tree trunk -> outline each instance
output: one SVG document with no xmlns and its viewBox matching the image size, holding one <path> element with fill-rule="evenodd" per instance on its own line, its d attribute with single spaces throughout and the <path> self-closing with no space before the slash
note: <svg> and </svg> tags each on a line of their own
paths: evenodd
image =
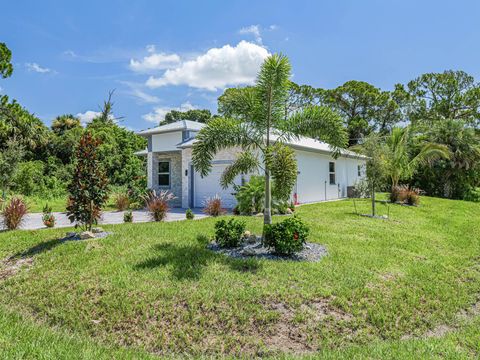
<svg viewBox="0 0 480 360">
<path fill-rule="evenodd" d="M 264 220 L 264 224 L 271 224 L 272 222 L 271 207 L 271 187 L 270 172 L 267 167 L 265 170 L 265 199 Z"/>
<path fill-rule="evenodd" d="M 376 211 L 375 194 L 375 184 L 376 183 L 372 182 L 372 193 L 371 197 L 372 201 L 372 216 L 376 217 Z"/>
</svg>

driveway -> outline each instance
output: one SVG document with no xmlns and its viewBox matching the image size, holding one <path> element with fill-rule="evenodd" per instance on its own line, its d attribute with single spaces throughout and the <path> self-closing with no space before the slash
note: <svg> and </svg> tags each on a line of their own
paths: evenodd
<svg viewBox="0 0 480 360">
<path fill-rule="evenodd" d="M 26 215 L 22 225 L 20 228 L 26 230 L 30 230 L 46 228 L 43 224 L 42 219 L 42 213 L 32 213 Z M 110 211 L 102 213 L 102 218 L 99 222 L 99 225 L 108 224 L 120 224 L 124 222 L 123 220 L 124 212 L 122 211 Z M 171 209 L 168 213 L 165 221 L 176 221 L 185 220 L 185 213 L 186 209 Z M 64 213 L 55 212 L 54 215 L 56 219 L 55 228 L 72 227 L 73 225 Z M 134 223 L 151 222 L 151 218 L 148 212 L 144 210 L 136 210 L 132 211 Z M 204 214 L 198 209 L 193 209 L 196 219 L 204 218 L 208 216 Z M 0 230 L 4 229 L 0 224 Z"/>
</svg>

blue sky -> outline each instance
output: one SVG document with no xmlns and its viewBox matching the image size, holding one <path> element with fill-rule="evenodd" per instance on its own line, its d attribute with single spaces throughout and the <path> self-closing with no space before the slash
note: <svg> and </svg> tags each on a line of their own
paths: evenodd
<svg viewBox="0 0 480 360">
<path fill-rule="evenodd" d="M 11 78 L 0 81 L 0 92 L 14 98 L 48 124 L 55 116 L 65 113 L 81 114 L 85 122 L 96 111 L 111 89 L 116 89 L 114 100 L 114 115 L 124 117 L 123 125 L 136 130 L 154 126 L 169 109 L 207 108 L 216 112 L 216 100 L 223 88 L 251 83 L 262 59 L 270 53 L 281 52 L 289 56 L 293 66 L 293 81 L 318 87 L 332 88 L 352 79 L 367 81 L 384 89 L 391 89 L 396 82 L 407 82 L 422 73 L 450 69 L 462 69 L 479 78 L 480 1 L 371 1 L 224 1 L 45 1 L 10 1 L 3 3 L 0 18 L 0 42 L 5 42 L 13 52 L 14 72 Z"/>
</svg>

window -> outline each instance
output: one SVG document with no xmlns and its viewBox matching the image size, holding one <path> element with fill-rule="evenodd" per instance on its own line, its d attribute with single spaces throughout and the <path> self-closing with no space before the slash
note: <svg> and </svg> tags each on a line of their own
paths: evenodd
<svg viewBox="0 0 480 360">
<path fill-rule="evenodd" d="M 358 165 L 357 168 L 357 173 L 358 177 L 361 177 L 362 175 L 361 165 Z"/>
<path fill-rule="evenodd" d="M 335 162 L 329 162 L 329 175 L 330 185 L 334 185 L 336 184 L 335 167 Z"/>
<path fill-rule="evenodd" d="M 168 161 L 160 161 L 158 164 L 158 184 L 159 186 L 168 187 L 170 186 L 170 162 Z"/>
</svg>

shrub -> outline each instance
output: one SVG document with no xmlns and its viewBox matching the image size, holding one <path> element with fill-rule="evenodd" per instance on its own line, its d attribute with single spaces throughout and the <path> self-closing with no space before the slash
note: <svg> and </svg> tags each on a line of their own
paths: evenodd
<svg viewBox="0 0 480 360">
<path fill-rule="evenodd" d="M 81 138 L 76 150 L 75 167 L 71 182 L 68 186 L 69 198 L 67 209 L 67 216 L 71 222 L 76 222 L 75 226 L 81 226 L 86 230 L 91 231 L 93 224 L 96 224 L 101 214 L 101 210 L 108 198 L 108 180 L 99 156 L 98 150 L 101 143 L 100 139 L 96 139 L 87 131 Z"/>
<path fill-rule="evenodd" d="M 186 219 L 191 220 L 193 220 L 195 216 L 192 210 L 190 208 L 186 210 L 186 215 L 185 213 Z"/>
<path fill-rule="evenodd" d="M 2 212 L 3 216 L 3 223 L 5 227 L 9 230 L 14 230 L 18 228 L 21 224 L 25 215 L 27 214 L 28 210 L 26 205 L 22 198 L 17 197 L 13 197 L 5 206 Z"/>
<path fill-rule="evenodd" d="M 265 190 L 265 181 L 263 176 L 254 176 L 256 175 L 250 177 L 250 180 L 245 184 L 241 186 L 236 186 L 236 192 L 235 196 L 237 201 L 237 209 L 239 214 L 250 215 L 253 213 L 257 213 L 262 211 L 264 206 Z"/>
<path fill-rule="evenodd" d="M 51 228 L 55 226 L 55 221 L 56 221 L 55 217 L 52 213 L 52 208 L 46 204 L 43 209 L 43 214 L 42 219 L 43 223 L 46 227 Z"/>
<path fill-rule="evenodd" d="M 480 187 L 475 188 L 471 187 L 466 192 L 464 196 L 464 200 L 469 201 L 476 202 L 480 202 Z"/>
<path fill-rule="evenodd" d="M 273 248 L 275 252 L 280 255 L 291 255 L 302 250 L 309 234 L 309 228 L 301 219 L 296 216 L 294 216 L 275 224 L 265 226 L 264 237 L 264 245 L 270 248 Z"/>
<path fill-rule="evenodd" d="M 133 221 L 133 215 L 132 211 L 126 211 L 124 214 L 123 219 L 125 223 L 132 223 Z"/>
<path fill-rule="evenodd" d="M 404 196 L 405 198 L 404 202 L 409 205 L 416 206 L 419 204 L 420 200 L 420 190 L 415 188 L 408 188 L 406 191 Z"/>
<path fill-rule="evenodd" d="M 129 208 L 130 204 L 130 200 L 128 195 L 126 194 L 117 194 L 115 198 L 115 206 L 118 211 L 123 211 Z"/>
<path fill-rule="evenodd" d="M 226 210 L 222 207 L 222 203 L 221 198 L 217 195 L 214 196 L 214 197 L 206 199 L 204 203 L 204 207 L 203 212 L 208 215 L 213 216 L 218 216 L 226 213 Z"/>
<path fill-rule="evenodd" d="M 198 234 L 196 238 L 198 243 L 201 245 L 206 246 L 208 243 L 209 245 L 210 240 L 208 236 L 204 234 Z"/>
<path fill-rule="evenodd" d="M 402 203 L 414 206 L 418 205 L 420 200 L 420 190 L 416 188 L 411 188 L 407 185 L 400 185 L 392 188 L 390 195 L 390 201 L 393 203 Z"/>
<path fill-rule="evenodd" d="M 227 221 L 223 219 L 216 222 L 215 225 L 215 241 L 222 247 L 235 247 L 239 245 L 242 237 L 245 230 L 246 225 L 244 221 L 237 220 L 237 219 L 232 218 Z"/>
<path fill-rule="evenodd" d="M 157 194 L 158 193 L 154 190 L 147 194 L 144 198 L 147 209 L 150 213 L 151 216 L 154 221 L 163 221 L 165 218 L 169 209 L 170 209 L 169 202 L 176 198 L 172 193 L 167 190 L 161 191 Z"/>
</svg>

